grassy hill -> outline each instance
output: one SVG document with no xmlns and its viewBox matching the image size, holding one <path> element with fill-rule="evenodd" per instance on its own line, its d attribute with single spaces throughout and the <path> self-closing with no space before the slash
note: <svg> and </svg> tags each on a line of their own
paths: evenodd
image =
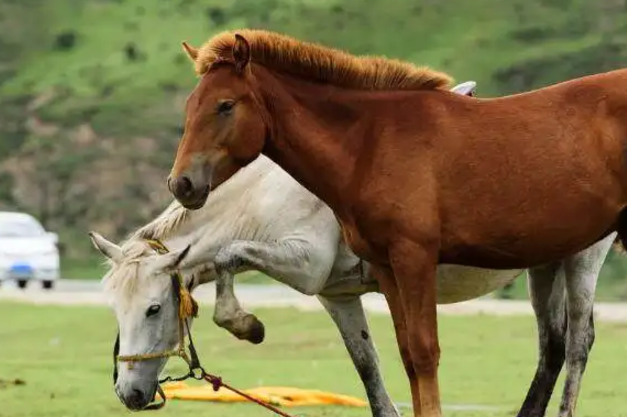
<svg viewBox="0 0 627 417">
<path fill-rule="evenodd" d="M 519 1 L 479 0 L 469 2 L 461 0 L 412 2 L 407 0 L 276 0 L 216 1 L 212 0 L 148 1 L 63 0 L 52 2 L 30 0 L 6 1 L 0 2 L 3 27 L 16 27 L 2 55 L 12 70 L 4 75 L 0 90 L 3 100 L 42 96 L 45 103 L 38 107 L 37 115 L 46 121 L 69 127 L 88 122 L 100 135 L 113 136 L 149 135 L 171 139 L 178 137 L 181 118 L 180 96 L 186 94 L 195 82 L 189 64 L 181 52 L 180 41 L 184 39 L 198 45 L 217 31 L 241 27 L 267 28 L 344 48 L 352 52 L 382 54 L 432 66 L 450 73 L 459 79 L 477 79 L 481 94 L 492 95 L 513 92 L 605 69 L 619 67 L 625 59 L 621 51 L 625 36 L 621 34 L 627 22 L 623 11 L 602 7 L 602 2 L 550 0 Z"/>
<path fill-rule="evenodd" d="M 40 216 L 49 227 L 59 231 L 67 249 L 67 265 L 93 264 L 85 231 L 93 228 L 117 239 L 152 217 L 170 201 L 164 182 L 182 128 L 182 104 L 197 80 L 179 45 L 183 39 L 197 46 L 218 31 L 243 27 L 265 28 L 332 45 L 357 53 L 380 54 L 424 64 L 452 74 L 458 81 L 477 80 L 479 95 L 490 96 L 522 91 L 577 76 L 624 66 L 627 61 L 627 7 L 622 0 L 545 0 L 422 0 L 171 0 L 0 0 L 0 207 L 18 207 Z"/>
</svg>

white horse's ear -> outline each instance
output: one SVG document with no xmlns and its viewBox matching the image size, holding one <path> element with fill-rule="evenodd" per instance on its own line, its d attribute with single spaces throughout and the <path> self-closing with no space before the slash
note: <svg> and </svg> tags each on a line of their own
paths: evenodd
<svg viewBox="0 0 627 417">
<path fill-rule="evenodd" d="M 472 81 L 466 81 L 468 82 L 461 83 L 455 86 L 451 89 L 452 92 L 463 95 L 472 96 L 475 94 L 476 82 Z"/>
<path fill-rule="evenodd" d="M 114 243 L 109 241 L 99 234 L 93 231 L 90 231 L 89 234 L 91 241 L 95 248 L 101 252 L 105 256 L 110 259 L 114 262 L 118 263 L 122 261 L 123 255 L 122 250 L 119 246 Z"/>
<path fill-rule="evenodd" d="M 185 248 L 167 253 L 168 254 L 159 255 L 156 262 L 154 266 L 156 270 L 167 272 L 170 272 L 177 269 L 181 263 L 185 258 L 188 254 L 191 247 L 191 245 L 187 245 Z"/>
</svg>

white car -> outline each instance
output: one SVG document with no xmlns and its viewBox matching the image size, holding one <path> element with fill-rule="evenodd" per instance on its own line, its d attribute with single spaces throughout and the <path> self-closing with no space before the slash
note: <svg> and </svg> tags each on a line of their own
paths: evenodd
<svg viewBox="0 0 627 417">
<path fill-rule="evenodd" d="M 29 281 L 39 281 L 44 289 L 51 289 L 60 274 L 60 254 L 57 246 L 58 240 L 58 234 L 51 232 L 47 232 L 38 221 L 31 215 L 24 213 L 0 211 L 0 283 L 9 280 L 15 280 L 20 288 L 25 288 Z"/>
</svg>

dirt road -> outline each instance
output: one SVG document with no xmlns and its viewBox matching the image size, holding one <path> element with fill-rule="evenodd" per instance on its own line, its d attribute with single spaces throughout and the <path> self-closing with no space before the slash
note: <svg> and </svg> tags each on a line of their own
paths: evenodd
<svg viewBox="0 0 627 417">
<path fill-rule="evenodd" d="M 4 283 L 0 289 L 0 300 L 8 300 L 39 304 L 76 305 L 103 305 L 107 302 L 101 290 L 101 285 L 98 281 L 60 280 L 53 291 L 44 291 L 37 285 L 32 285 L 25 290 L 19 290 L 10 283 Z M 280 285 L 251 285 L 241 284 L 236 286 L 236 293 L 245 308 L 270 307 L 284 307 L 288 306 L 306 310 L 318 310 L 322 308 L 320 304 L 315 297 L 305 296 L 288 287 Z M 438 307 L 441 314 L 479 314 L 502 315 L 529 315 L 534 314 L 528 301 L 507 301 L 484 298 L 466 302 Z M 627 322 L 627 303 L 597 303 L 595 310 L 597 320 Z M 368 294 L 363 297 L 364 306 L 369 312 L 389 314 L 385 299 L 379 294 Z M 211 283 L 197 290 L 194 294 L 201 304 L 212 304 L 215 296 L 214 287 Z"/>
</svg>

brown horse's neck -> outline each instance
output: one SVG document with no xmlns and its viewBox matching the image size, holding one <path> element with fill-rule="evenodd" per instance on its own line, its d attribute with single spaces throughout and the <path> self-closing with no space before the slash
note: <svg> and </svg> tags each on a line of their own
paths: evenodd
<svg viewBox="0 0 627 417">
<path fill-rule="evenodd" d="M 255 67 L 255 77 L 259 85 L 261 98 L 269 114 L 269 132 L 263 152 L 310 191 L 318 196 L 335 210 L 340 210 L 355 167 L 358 154 L 363 142 L 361 135 L 347 135 L 348 131 L 358 127 L 360 114 L 348 101 L 330 99 L 336 93 L 342 95 L 339 88 L 332 86 L 312 84 L 289 76 L 273 74 L 261 67 Z M 334 121 L 327 125 L 324 120 Z"/>
</svg>

